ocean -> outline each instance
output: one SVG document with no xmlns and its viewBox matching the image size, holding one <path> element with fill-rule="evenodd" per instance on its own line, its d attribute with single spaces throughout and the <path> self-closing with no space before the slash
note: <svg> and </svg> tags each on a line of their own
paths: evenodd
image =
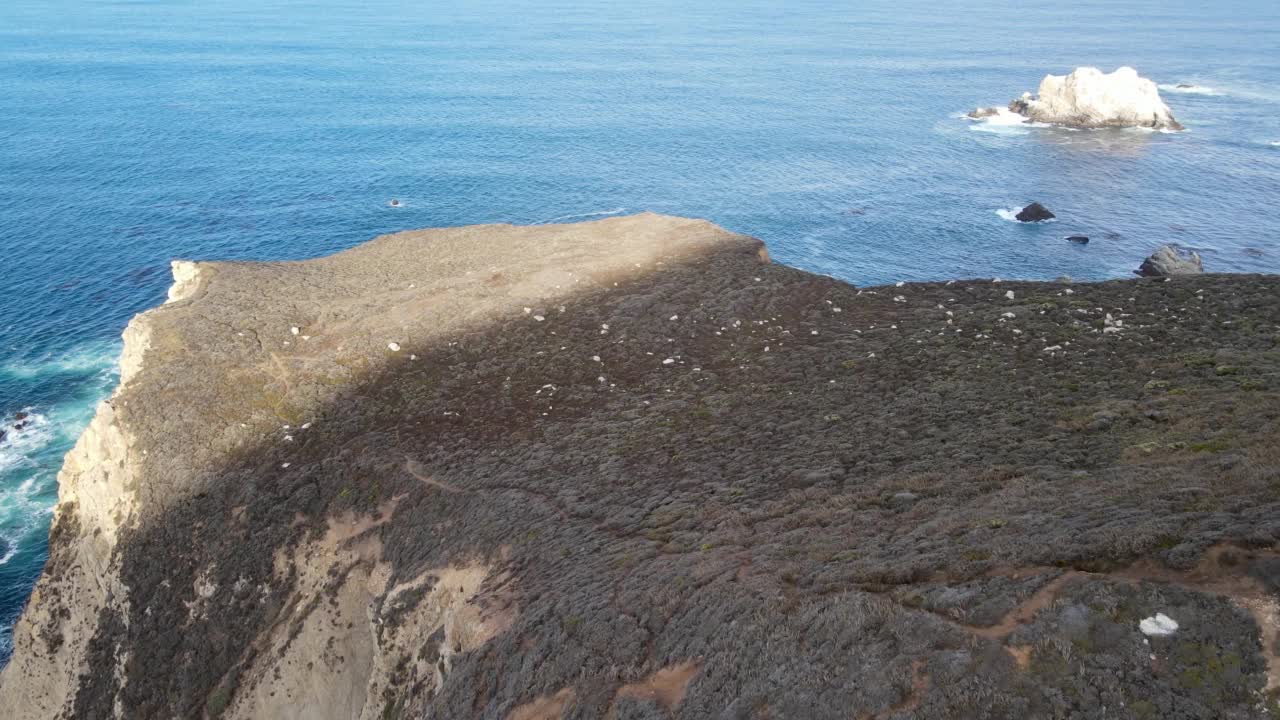
<svg viewBox="0 0 1280 720">
<path fill-rule="evenodd" d="M 969 277 L 1106 279 L 1126 276 L 1157 246 L 1170 241 L 1198 250 L 1211 272 L 1278 272 L 1280 267 L 1280 6 L 1272 0 L 1206 3 L 1183 0 L 757 2 L 635 0 L 625 3 L 478 0 L 434 2 L 227 0 L 5 0 L 0 7 L 0 408 L 7 434 L 0 442 L 0 664 L 8 659 L 11 627 L 46 559 L 48 525 L 62 457 L 115 382 L 119 334 L 130 316 L 164 299 L 170 259 L 287 259 L 324 255 L 385 233 L 413 228 L 470 224 L 567 222 L 645 210 L 706 218 L 765 240 L 777 261 L 862 284 Z M 1051 73 L 1082 66 L 1132 66 L 1157 83 L 1186 132 L 1079 131 L 974 122 L 962 114 L 979 105 L 1004 104 Z M 1023 226 L 1005 217 L 1033 199 L 1059 214 L 1056 222 Z M 1063 240 L 1076 232 L 1093 238 L 1084 247 Z M 18 412 L 29 413 L 24 429 L 13 429 Z"/>
</svg>

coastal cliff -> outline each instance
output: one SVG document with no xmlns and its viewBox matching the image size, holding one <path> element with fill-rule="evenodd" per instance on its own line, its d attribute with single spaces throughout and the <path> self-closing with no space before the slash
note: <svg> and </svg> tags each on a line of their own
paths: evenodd
<svg viewBox="0 0 1280 720">
<path fill-rule="evenodd" d="M 862 289 L 769 262 L 763 243 L 701 221 L 647 214 L 573 225 L 472 227 L 399 233 L 314 261 L 267 263 L 176 263 L 168 302 L 135 318 L 126 332 L 121 382 L 64 463 L 46 570 L 16 630 L 14 658 L 0 675 L 0 717 L 11 718 L 787 718 L 1088 717 L 1253 718 L 1276 709 L 1280 515 L 1280 277 L 1205 275 L 1086 284 L 965 280 Z"/>
</svg>

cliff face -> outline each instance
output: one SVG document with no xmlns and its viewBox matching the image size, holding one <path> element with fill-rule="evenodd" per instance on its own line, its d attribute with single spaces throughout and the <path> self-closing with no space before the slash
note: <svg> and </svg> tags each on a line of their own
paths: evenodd
<svg viewBox="0 0 1280 720">
<path fill-rule="evenodd" d="M 567 226 L 492 226 L 400 233 L 327 258 L 295 263 L 177 263 L 169 302 L 136 318 L 127 332 L 122 382 L 65 462 L 48 567 L 17 630 L 15 657 L 0 675 L 0 717 L 442 718 L 1001 717 L 1256 717 L 1280 682 L 1276 645 L 1278 409 L 1280 278 L 1208 276 L 1081 285 L 963 281 L 865 290 L 769 263 L 760 242 L 697 221 L 645 215 Z M 1173 634 L 1145 636 L 1139 622 L 1162 612 L 1179 624 Z"/>
</svg>

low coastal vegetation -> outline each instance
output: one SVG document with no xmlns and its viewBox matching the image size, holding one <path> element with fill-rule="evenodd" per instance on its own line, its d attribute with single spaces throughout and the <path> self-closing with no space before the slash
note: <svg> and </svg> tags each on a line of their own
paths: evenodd
<svg viewBox="0 0 1280 720">
<path fill-rule="evenodd" d="M 291 264 L 202 264 L 197 289 L 146 316 L 150 344 L 140 369 L 111 401 L 129 435 L 133 502 L 105 556 L 118 589 L 90 614 L 69 605 L 88 582 L 77 563 L 101 536 L 85 506 L 61 505 L 46 571 L 0 688 L 6 718 L 36 717 L 20 701 L 41 688 L 64 687 L 51 709 L 68 716 L 459 718 L 1237 718 L 1278 717 L 1277 598 L 1280 582 L 1280 277 L 1209 274 L 1090 283 L 969 280 L 862 288 L 766 262 L 759 243 L 704 223 L 649 215 L 534 229 L 503 226 L 394 235 L 330 258 Z M 69 658 L 89 669 L 58 686 L 47 679 Z"/>
</svg>

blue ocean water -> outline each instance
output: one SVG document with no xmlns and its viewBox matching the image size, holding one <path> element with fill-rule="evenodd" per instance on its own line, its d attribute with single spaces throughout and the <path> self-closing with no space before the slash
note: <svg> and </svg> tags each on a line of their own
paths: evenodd
<svg viewBox="0 0 1280 720">
<path fill-rule="evenodd" d="M 779 261 L 864 284 L 967 276 L 1096 279 L 1126 276 L 1154 246 L 1171 241 L 1199 249 L 1211 270 L 1280 272 L 1280 5 L 1273 1 L 1109 0 L 783 2 L 635 0 L 625 3 L 487 0 L 437 2 L 232 0 L 5 0 L 0 12 L 0 418 L 30 412 L 29 424 L 0 442 L 0 664 L 9 654 L 7 633 L 42 565 L 60 460 L 114 381 L 119 334 L 130 315 L 162 300 L 171 258 L 299 258 L 325 254 L 396 229 L 492 222 L 537 223 L 648 210 L 701 217 L 765 239 Z M 1078 131 L 976 124 L 958 115 L 1033 90 L 1042 75 L 1088 64 L 1110 70 L 1125 63 L 1170 88 L 1163 94 L 1188 132 Z M 1059 213 L 1057 223 L 1023 227 L 997 214 L 1035 199 Z M 1084 247 L 1062 241 L 1075 232 L 1095 238 Z"/>
</svg>

